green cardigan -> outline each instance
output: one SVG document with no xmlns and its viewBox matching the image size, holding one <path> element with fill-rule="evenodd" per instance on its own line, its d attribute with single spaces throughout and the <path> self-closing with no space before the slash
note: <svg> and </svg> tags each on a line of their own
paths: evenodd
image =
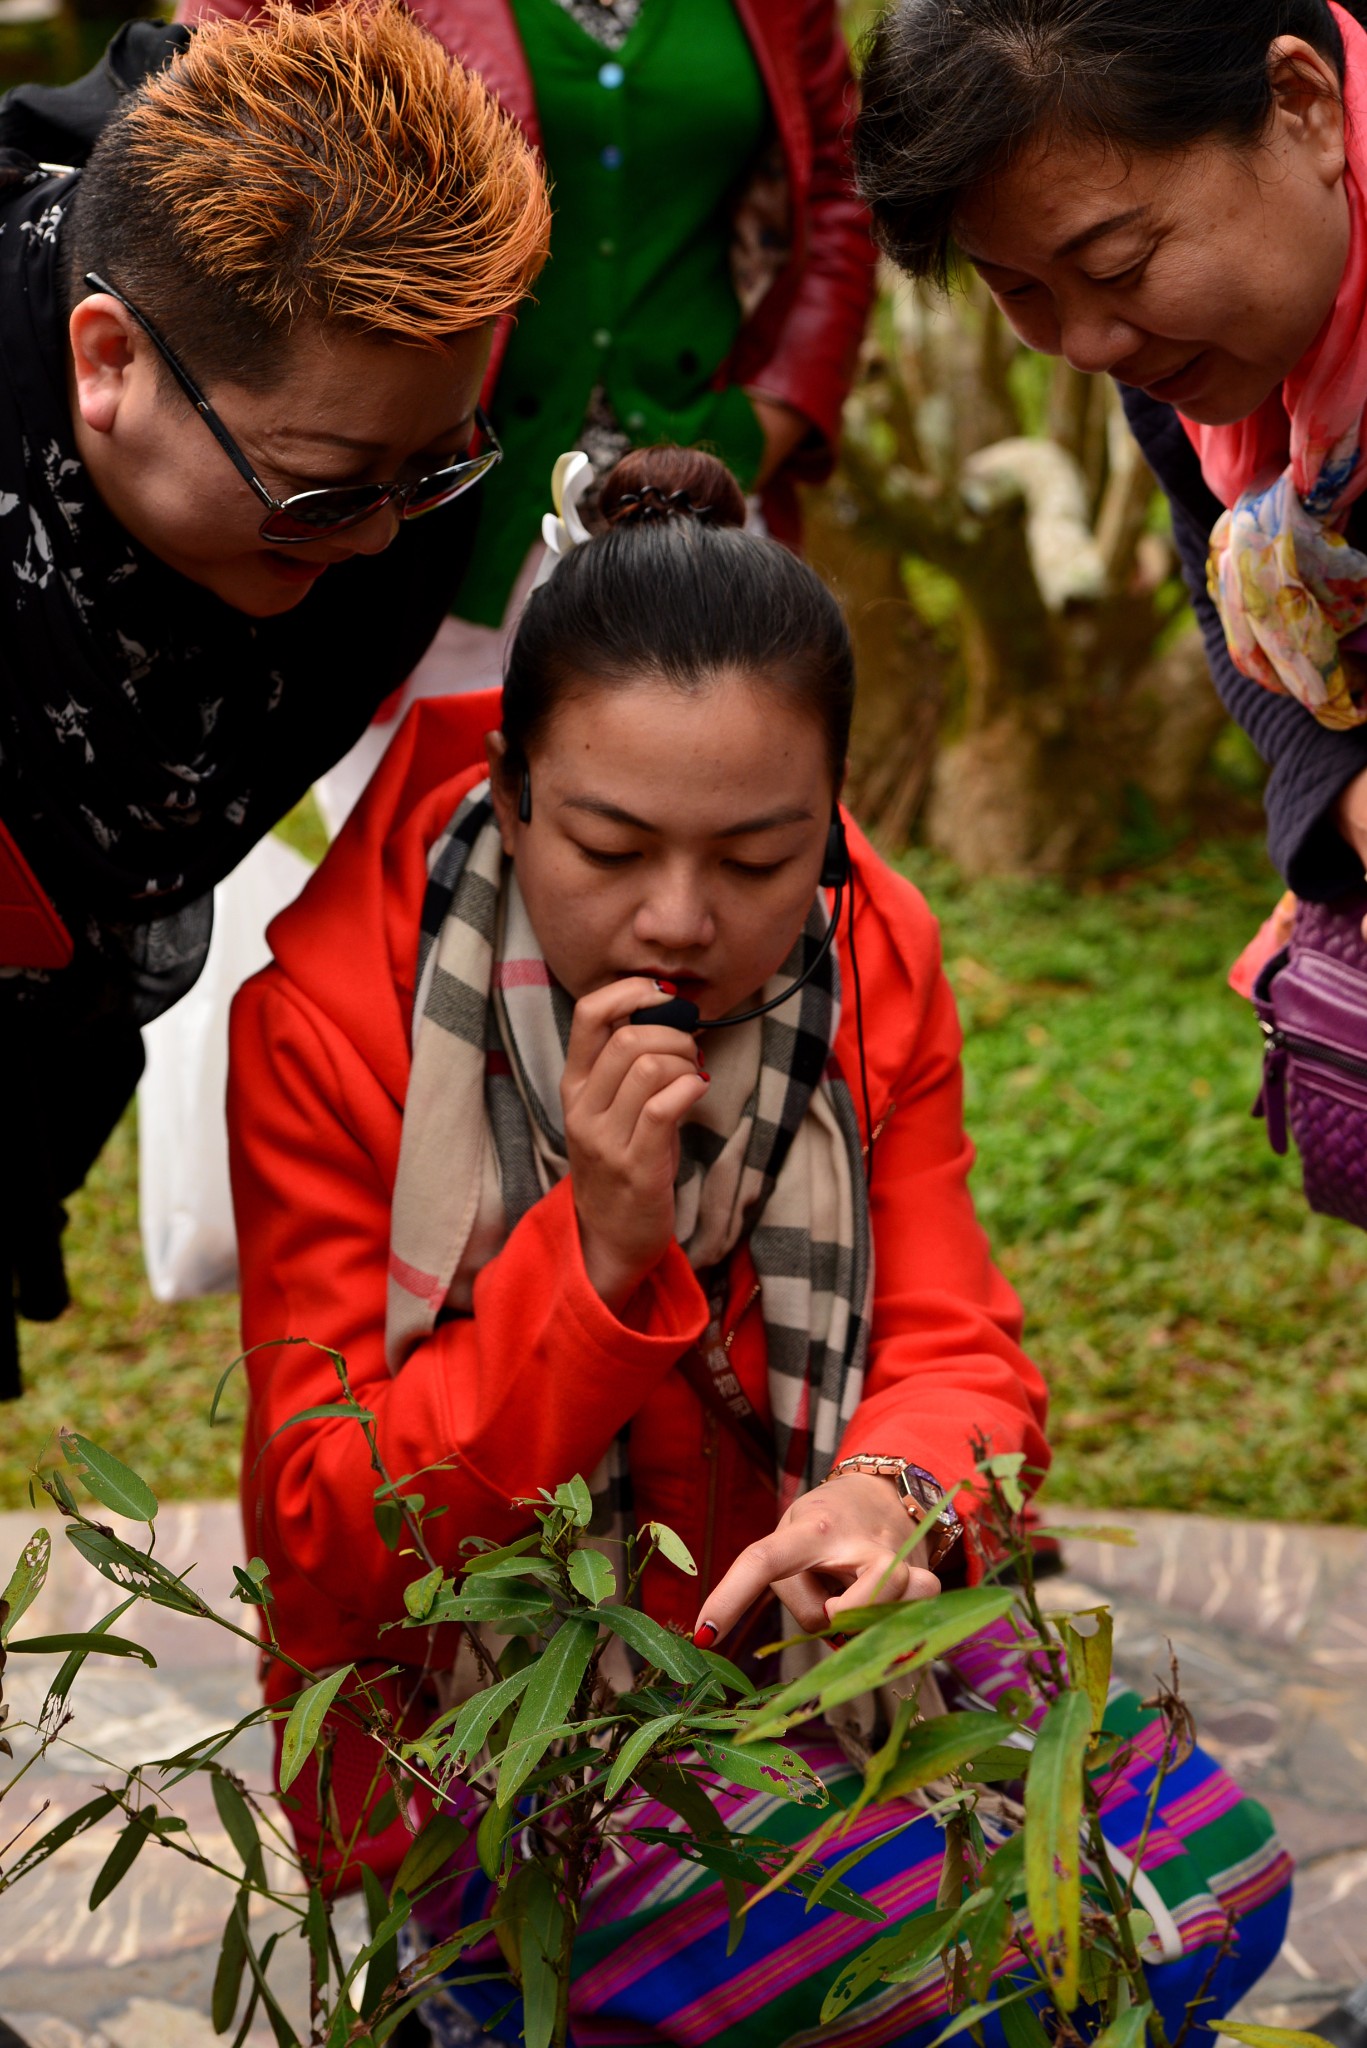
<svg viewBox="0 0 1367 2048">
<path fill-rule="evenodd" d="M 768 109 L 760 74 L 731 0 L 647 0 L 627 42 L 614 54 L 595 41 L 553 0 L 511 0 L 534 85 L 554 194 L 551 258 L 510 342 L 491 409 L 506 458 L 486 481 L 477 544 L 455 608 L 463 617 L 491 625 L 501 621 L 511 587 L 549 505 L 550 471 L 557 456 L 577 443 L 593 388 L 601 384 L 619 425 L 639 445 L 665 440 L 711 446 L 749 487 L 761 459 L 762 435 L 749 400 L 740 389 L 713 390 L 712 381 L 733 345 L 742 318 L 728 266 L 732 204 L 766 134 Z"/>
</svg>

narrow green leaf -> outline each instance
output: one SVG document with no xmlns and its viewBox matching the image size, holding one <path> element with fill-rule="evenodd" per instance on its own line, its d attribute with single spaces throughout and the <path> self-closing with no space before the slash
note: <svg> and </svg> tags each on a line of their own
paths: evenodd
<svg viewBox="0 0 1367 2048">
<path fill-rule="evenodd" d="M 394 1893 L 402 1892 L 411 1900 L 443 1872 L 460 1847 L 468 1840 L 469 1829 L 453 1815 L 437 1813 L 426 1822 L 408 1849 L 395 1877 L 392 1889 Z"/>
<path fill-rule="evenodd" d="M 1038 1991 L 1035 1985 L 1025 1985 L 1005 1996 L 997 1996 L 965 2007 L 951 2018 L 949 2022 L 934 2039 L 929 2048 L 941 2048 L 941 2044 L 968 2030 L 975 2028 L 992 2015 L 1003 2015 L 1007 2007 Z"/>
<path fill-rule="evenodd" d="M 487 1622 L 505 1634 L 536 1632 L 551 1619 L 553 1611 L 546 1589 L 525 1577 L 509 1580 L 494 1579 L 486 1585 L 483 1578 L 473 1580 L 467 1577 L 462 1585 L 441 1594 L 426 1619 L 433 1623 L 457 1622 L 466 1625 Z"/>
<path fill-rule="evenodd" d="M 412 1916 L 411 1904 L 402 1892 L 395 1891 L 393 1904 L 373 1928 L 370 1940 L 359 1953 L 353 1967 L 365 1969 L 365 1983 L 360 2002 L 361 2015 L 368 2020 L 372 2016 L 385 1992 L 392 1986 L 398 1970 L 398 1935 Z"/>
<path fill-rule="evenodd" d="M 525 1556 L 527 1552 L 537 1547 L 541 1540 L 538 1532 L 533 1532 L 507 1545 L 497 1546 L 475 1553 L 462 1563 L 460 1568 L 467 1577 L 482 1573 L 511 1559 Z"/>
<path fill-rule="evenodd" d="M 225 1924 L 211 1994 L 211 2018 L 215 2034 L 225 2034 L 231 2026 L 240 1996 L 243 1977 L 247 1963 L 247 1939 L 246 1934 L 248 1907 L 246 1891 L 238 1891 Z"/>
<path fill-rule="evenodd" d="M 1032 1755 L 1030 1750 L 1004 1745 L 993 1745 L 967 1760 L 962 1767 L 961 1774 L 967 1784 L 993 1784 L 1010 1783 L 1028 1779 Z"/>
<path fill-rule="evenodd" d="M 910 1981 L 938 1955 L 951 1939 L 963 1909 L 938 1907 L 910 1916 L 892 1932 L 866 1947 L 842 1970 L 827 1993 L 819 2015 L 824 2026 L 836 2021 L 873 1983 L 889 1980 L 895 1971 L 901 1981 Z"/>
<path fill-rule="evenodd" d="M 130 1870 L 149 1839 L 148 1821 L 140 1815 L 131 1818 L 115 1842 L 93 1883 L 88 1902 L 88 1910 L 93 1912 L 115 1889 Z"/>
<path fill-rule="evenodd" d="M 392 1552 L 396 1550 L 404 1529 L 403 1514 L 396 1501 L 376 1498 L 372 1509 L 375 1526 L 386 1549 Z"/>
<path fill-rule="evenodd" d="M 825 1805 L 829 1799 L 824 1784 L 796 1751 L 776 1743 L 753 1744 L 745 1749 L 723 1741 L 697 1740 L 696 1747 L 700 1760 L 720 1777 L 730 1783 L 780 1796 L 809 1805 Z"/>
<path fill-rule="evenodd" d="M 81 1510 L 75 1496 L 62 1471 L 58 1467 L 39 1475 L 39 1485 L 67 1515 L 78 1516 Z"/>
<path fill-rule="evenodd" d="M 548 1873 L 539 1865 L 527 1866 L 524 1913 L 519 1940 L 519 1955 L 524 2007 L 524 2040 L 527 2048 L 550 2048 L 557 2015 L 560 1951 L 563 1932 L 563 1907 Z"/>
<path fill-rule="evenodd" d="M 521 1695 L 529 1682 L 532 1667 L 528 1666 L 473 1696 L 428 1730 L 424 1740 L 430 1742 L 440 1734 L 442 1750 L 454 1769 L 465 1770 L 482 1749 L 495 1722 Z M 449 1720 L 449 1727 L 443 1729 L 442 1722 Z"/>
<path fill-rule="evenodd" d="M 1001 2009 L 1001 2023 L 1008 2048 L 1052 2048 L 1051 2039 L 1033 2005 L 1027 2001 L 1008 2002 Z M 1124 2044 L 1124 2048 L 1139 2048 L 1138 2041 Z M 1120 2044 L 1112 2044 L 1112 2048 L 1120 2048 Z"/>
<path fill-rule="evenodd" d="M 243 1794 L 231 1776 L 221 1768 L 212 1771 L 212 1789 L 215 1806 L 224 1829 L 244 1866 L 244 1880 L 249 1885 L 264 1885 L 264 1861 L 257 1823 Z"/>
<path fill-rule="evenodd" d="M 51 1550 L 51 1538 L 47 1528 L 39 1528 L 28 1540 L 0 1598 L 0 1602 L 7 1603 L 8 1610 L 0 1627 L 0 1643 L 4 1643 L 10 1632 L 41 1590 L 47 1575 Z"/>
<path fill-rule="evenodd" d="M 371 1412 L 356 1402 L 346 1400 L 314 1405 L 291 1416 L 278 1427 L 260 1448 L 253 1466 L 253 1471 L 274 1441 L 287 1430 L 308 1421 L 338 1418 L 347 1418 L 359 1421 L 372 1421 Z"/>
<path fill-rule="evenodd" d="M 1077 2002 L 1080 1934 L 1080 1832 L 1082 1817 L 1084 1763 L 1091 1735 L 1091 1706 L 1085 1692 L 1069 1690 L 1054 1698 L 1039 1728 L 1031 1761 L 1025 1801 L 1024 1851 L 1027 1896 L 1037 1944 L 1055 1997 L 1064 2011 L 1071 2011 Z"/>
<path fill-rule="evenodd" d="M 505 1850 L 509 1837 L 518 1824 L 515 1810 L 498 1806 L 495 1802 L 491 1802 L 482 1816 L 476 1835 L 476 1850 L 481 1869 L 493 1883 L 500 1880 Z"/>
<path fill-rule="evenodd" d="M 245 1351 L 227 1365 L 220 1375 L 211 1398 L 208 1420 L 211 1427 L 216 1423 L 220 1401 L 229 1380 L 239 1365 L 243 1364 L 249 1353 Z"/>
<path fill-rule="evenodd" d="M 328 1910 L 322 1891 L 316 1884 L 310 1886 L 304 1922 L 304 1931 L 311 1955 L 314 1974 L 320 1986 L 326 1985 L 330 1976 L 331 1960 L 328 1936 Z"/>
<path fill-rule="evenodd" d="M 63 1632 L 46 1636 L 9 1640 L 5 1646 L 9 1653 L 56 1654 L 76 1651 L 86 1655 L 94 1653 L 136 1658 L 150 1668 L 156 1668 L 156 1658 L 145 1648 L 127 1639 L 93 1631 L 89 1632 Z"/>
<path fill-rule="evenodd" d="M 117 1803 L 112 1794 L 104 1793 L 65 1817 L 25 1850 L 5 1872 L 6 1886 L 11 1886 L 23 1876 L 46 1860 L 68 1842 L 95 1825 L 114 1809 Z"/>
<path fill-rule="evenodd" d="M 1014 1733 L 1016 1724 L 1001 1714 L 965 1710 L 941 1716 L 913 1725 L 904 1739 L 901 1754 L 886 1772 L 880 1795 L 884 1800 L 911 1794 L 982 1753 L 1003 1744 L 1004 1738 Z M 1014 1752 L 1019 1757 L 1018 1772 L 1025 1770 L 1029 1752 Z"/>
<path fill-rule="evenodd" d="M 579 1474 L 555 1488 L 553 1499 L 565 1512 L 572 1525 L 581 1528 L 587 1528 L 592 1517 L 592 1498 L 588 1485 Z"/>
<path fill-rule="evenodd" d="M 682 1715 L 673 1714 L 654 1718 L 635 1729 L 623 1744 L 610 1770 L 604 1792 L 604 1797 L 613 1798 L 632 1776 L 643 1759 L 680 1725 Z"/>
<path fill-rule="evenodd" d="M 647 1526 L 647 1532 L 654 1540 L 661 1554 L 669 1561 L 690 1576 L 697 1576 L 697 1566 L 688 1548 L 674 1530 L 667 1525 L 657 1522 L 650 1522 Z"/>
<path fill-rule="evenodd" d="M 599 1609 L 598 1618 L 601 1624 L 620 1636 L 638 1655 L 673 1679 L 689 1684 L 713 1675 L 702 1654 L 685 1638 L 669 1630 L 632 1607 L 610 1606 Z"/>
<path fill-rule="evenodd" d="M 232 1569 L 236 1584 L 230 1597 L 261 1609 L 274 1603 L 274 1595 L 264 1582 L 255 1578 L 244 1568 L 234 1565 Z"/>
<path fill-rule="evenodd" d="M 508 1807 L 552 1740 L 556 1727 L 565 1721 L 583 1680 L 597 1637 L 595 1622 L 587 1616 L 572 1613 L 564 1620 L 531 1671 L 510 1735 L 504 1760 L 499 1775 L 495 1801 L 501 1807 Z"/>
<path fill-rule="evenodd" d="M 738 1883 L 760 1883 L 770 1877 L 775 1861 L 786 1854 L 786 1844 L 758 1843 L 753 1839 L 728 1833 L 723 1840 L 701 1839 L 672 1831 L 644 1828 L 634 1831 L 639 1841 L 666 1843 L 676 1853 Z M 882 1910 L 845 1885 L 832 1882 L 823 1894 L 826 1905 L 866 1921 L 883 1922 L 887 1918 Z M 793 1890 L 808 1896 L 824 1874 L 808 1870 L 797 1874 L 791 1881 Z"/>
<path fill-rule="evenodd" d="M 695 1838 L 725 1842 L 730 1837 L 723 1821 L 705 1787 L 676 1762 L 650 1759 L 638 1766 L 637 1777 L 647 1796 L 681 1817 Z M 744 1883 L 730 1871 L 720 1871 L 729 1914 L 728 1953 L 732 1952 L 743 1930 L 745 1903 Z M 638 1830 L 641 1839 L 648 1839 L 648 1830 Z M 670 1837 L 677 1844 L 679 1837 Z"/>
<path fill-rule="evenodd" d="M 259 1958 L 251 1945 L 249 1935 L 246 1943 L 248 1967 L 252 1974 L 256 1991 L 264 2005 L 278 2048 L 300 2048 L 297 2036 L 286 2018 L 267 1981 L 267 1971 L 270 1959 L 279 1938 L 278 1932 L 268 1939 Z M 245 2038 L 248 2023 L 244 2022 L 233 2048 Z"/>
<path fill-rule="evenodd" d="M 121 1589 L 177 1611 L 206 1619 L 212 1615 L 207 1603 L 164 1565 L 105 1530 L 76 1524 L 65 1527 L 68 1540 L 100 1573 Z"/>
<path fill-rule="evenodd" d="M 1011 1904 L 1004 1898 L 996 1896 L 975 1904 L 965 1920 L 963 1931 L 970 1950 L 967 1972 L 968 1989 L 975 1999 L 985 1999 L 991 1996 L 994 1979 L 1016 1929 Z"/>
<path fill-rule="evenodd" d="M 846 1874 L 867 1857 L 917 1824 L 921 1816 L 919 1812 L 906 1820 L 897 1823 L 878 1836 L 858 1846 L 835 1863 L 824 1868 L 819 1866 L 812 1868 L 813 1886 L 807 1897 L 805 1910 L 809 1912 L 826 1897 L 830 1890 L 841 1883 Z"/>
<path fill-rule="evenodd" d="M 1138 1541 L 1135 1529 L 1121 1525 L 1103 1525 L 1078 1524 L 1053 1527 L 1039 1526 L 1032 1529 L 1032 1537 L 1052 1537 L 1058 1539 L 1092 1541 L 1119 1547 L 1134 1547 Z"/>
<path fill-rule="evenodd" d="M 1091 1710 L 1091 1732 L 1094 1737 L 1101 1733 L 1112 1669 L 1113 1617 L 1109 1607 L 1097 1606 L 1059 1619 L 1066 1652 L 1071 1685 L 1087 1695 Z M 1095 1624 L 1090 1631 L 1078 1625 L 1086 1620 Z"/>
<path fill-rule="evenodd" d="M 608 1559 L 596 1550 L 576 1549 L 569 1558 L 568 1567 L 571 1582 L 584 1598 L 596 1607 L 616 1592 L 616 1575 Z"/>
<path fill-rule="evenodd" d="M 1153 2010 L 1150 2002 L 1128 2007 L 1096 2037 L 1095 2048 L 1143 2048 L 1147 2024 Z M 1311 2034 L 1292 2034 L 1280 2029 L 1256 2027 L 1249 2030 L 1258 2039 L 1248 2040 L 1237 2025 L 1228 2026 L 1221 2020 L 1217 2031 L 1222 2035 L 1228 2033 L 1232 2039 L 1245 2039 L 1247 2048 L 1328 2048 L 1319 2036 Z"/>
<path fill-rule="evenodd" d="M 396 1792 L 392 1782 L 386 1788 L 367 1816 L 365 1830 L 368 1837 L 373 1838 L 384 1832 L 398 1817 L 398 1805 Z"/>
<path fill-rule="evenodd" d="M 59 1437 L 66 1460 L 77 1472 L 88 1491 L 105 1506 L 127 1518 L 146 1523 L 153 1522 L 158 1511 L 157 1498 L 142 1479 L 119 1460 L 82 1435 L 62 1428 Z"/>
<path fill-rule="evenodd" d="M 928 1600 L 860 1610 L 841 1617 L 842 1623 L 860 1630 L 853 1639 L 776 1694 L 740 1739 L 745 1742 L 783 1734 L 790 1726 L 892 1681 L 901 1682 L 940 1655 L 1011 1611 L 1015 1597 L 1009 1590 L 982 1587 L 948 1592 Z"/>
<path fill-rule="evenodd" d="M 281 1791 L 287 1790 L 313 1751 L 321 1734 L 326 1715 L 342 1685 L 355 1668 L 350 1664 L 310 1686 L 299 1696 L 289 1714 L 283 1736 L 279 1781 Z"/>
<path fill-rule="evenodd" d="M 415 1621 L 424 1621 L 429 1616 L 443 1585 L 445 1575 L 439 1565 L 405 1587 L 403 1595 L 405 1609 Z"/>
<path fill-rule="evenodd" d="M 1241 2023 L 1231 2023 L 1221 2020 L 1218 2026 L 1219 2034 L 1242 2044 L 1244 2048 L 1330 2048 L 1323 2037 L 1312 2032 Z"/>
<path fill-rule="evenodd" d="M 460 1589 L 486 1597 L 492 1597 L 497 1581 L 510 1580 L 525 1586 L 535 1581 L 553 1591 L 560 1591 L 561 1580 L 555 1568 L 548 1560 L 522 1555 L 478 1561 L 480 1570 L 470 1566 L 466 1572 L 467 1587 Z"/>
</svg>

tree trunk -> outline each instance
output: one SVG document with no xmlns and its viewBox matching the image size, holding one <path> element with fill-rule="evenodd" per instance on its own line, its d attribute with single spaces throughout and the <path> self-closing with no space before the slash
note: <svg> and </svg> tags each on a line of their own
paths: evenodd
<svg viewBox="0 0 1367 2048">
<path fill-rule="evenodd" d="M 885 852 L 906 844 L 921 808 L 935 763 L 937 735 L 945 697 L 946 658 L 908 601 L 899 548 L 871 538 L 847 489 L 838 477 L 827 489 L 804 493 L 805 546 L 810 560 L 841 601 L 852 632 L 858 682 L 845 800 Z"/>
</svg>

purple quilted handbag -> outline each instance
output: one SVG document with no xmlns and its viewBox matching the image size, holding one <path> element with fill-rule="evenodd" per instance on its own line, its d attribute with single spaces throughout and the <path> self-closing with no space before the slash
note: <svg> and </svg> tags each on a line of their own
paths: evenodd
<svg viewBox="0 0 1367 2048">
<path fill-rule="evenodd" d="M 1298 902 L 1289 946 L 1267 963 L 1255 983 L 1254 1000 L 1265 1039 L 1264 1083 L 1253 1114 L 1265 1116 L 1272 1148 L 1281 1155 L 1287 1151 L 1288 1128 L 1302 1159 L 1305 1196 L 1311 1208 L 1367 1229 L 1367 944 L 1360 929 L 1367 910 L 1367 891 L 1326 904 Z"/>
</svg>

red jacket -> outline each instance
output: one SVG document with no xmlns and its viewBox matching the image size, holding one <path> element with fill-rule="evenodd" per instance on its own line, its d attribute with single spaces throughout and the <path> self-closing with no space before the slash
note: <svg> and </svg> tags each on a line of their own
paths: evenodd
<svg viewBox="0 0 1367 2048">
<path fill-rule="evenodd" d="M 831 470 L 841 417 L 874 288 L 874 255 L 865 211 L 852 189 L 846 131 L 853 101 L 848 55 L 834 0 L 734 0 L 765 83 L 786 168 L 791 245 L 789 258 L 745 323 L 720 381 L 758 388 L 811 420 L 821 439 L 806 443 L 786 465 L 776 494 L 765 493 L 771 526 L 788 538 L 795 527 L 790 480 L 818 482 Z M 468 70 L 479 74 L 535 143 L 541 140 L 532 82 L 508 0 L 410 0 L 412 12 Z M 180 0 L 176 19 L 189 21 L 220 15 L 245 19 L 258 12 L 263 0 Z M 502 349 L 497 342 L 486 401 Z"/>
<path fill-rule="evenodd" d="M 246 984 L 233 1006 L 229 1120 L 241 1261 L 244 1347 L 304 1336 L 345 1355 L 354 1392 L 375 1413 L 381 1457 L 395 1478 L 454 1454 L 453 1467 L 416 1482 L 430 1505 L 450 1505 L 430 1529 L 434 1551 L 449 1569 L 468 1534 L 507 1540 L 529 1521 L 510 1502 L 593 1467 L 615 1434 L 628 1423 L 636 1514 L 675 1526 L 700 1564 L 696 1583 L 662 1564 L 645 1585 L 646 1606 L 662 1620 L 690 1624 L 698 1601 L 743 1546 L 771 1529 L 776 1512 L 729 1430 L 718 1431 L 674 1365 L 705 1325 L 704 1295 L 677 1244 L 658 1263 L 636 1328 L 622 1324 L 586 1279 L 568 1179 L 533 1207 L 476 1282 L 474 1315 L 441 1325 L 391 1379 L 383 1351 L 390 1208 L 407 1084 L 419 919 L 428 850 L 483 767 L 471 767 L 499 714 L 496 694 L 421 701 L 409 714 L 361 803 L 301 898 L 271 926 L 275 963 Z M 876 1287 L 865 1394 L 840 1449 L 911 1457 L 947 1483 L 971 1470 L 974 1434 L 1044 1465 L 1044 1384 L 1019 1345 L 1019 1304 L 994 1267 L 966 1185 L 973 1154 L 961 1126 L 960 1030 L 940 962 L 937 927 L 920 894 L 886 867 L 850 826 L 869 1089 L 876 1136 L 872 1202 Z M 242 1479 L 248 1548 L 271 1565 L 282 1644 L 315 1670 L 352 1660 L 449 1664 L 456 1642 L 379 1629 L 398 1614 L 415 1561 L 386 1551 L 373 1522 L 374 1477 L 361 1429 L 340 1417 L 281 1428 L 296 1412 L 339 1396 L 333 1366 L 323 1352 L 303 1344 L 259 1350 L 249 1359 L 250 1407 Z M 736 1326 L 731 1361 L 756 1408 L 767 1417 L 765 1347 L 748 1252 L 733 1257 L 727 1327 Z M 847 1076 L 858 1072 L 853 1004 L 846 1003 L 835 1053 Z M 283 1673 L 269 1682 L 274 1698 L 290 1688 Z"/>
</svg>

